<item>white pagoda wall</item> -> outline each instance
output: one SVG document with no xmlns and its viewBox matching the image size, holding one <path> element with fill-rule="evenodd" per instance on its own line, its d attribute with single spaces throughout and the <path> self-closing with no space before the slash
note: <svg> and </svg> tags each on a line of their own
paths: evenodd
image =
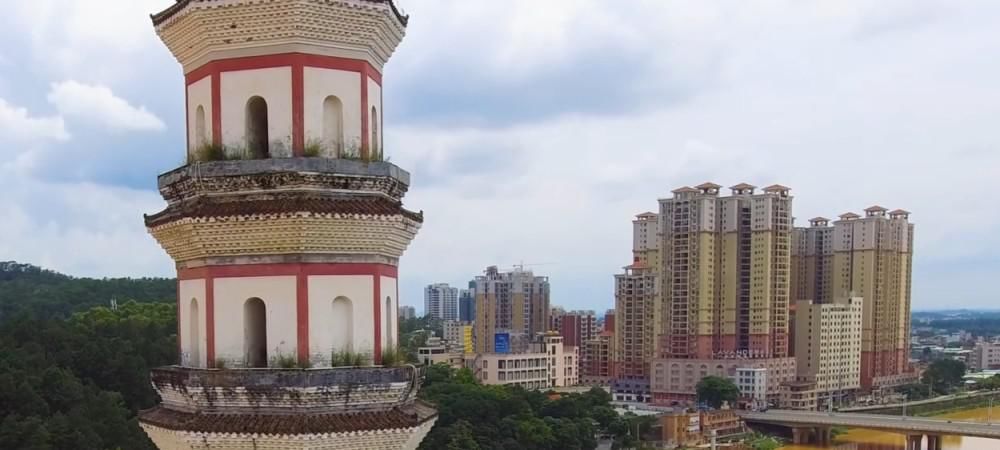
<svg viewBox="0 0 1000 450">
<path fill-rule="evenodd" d="M 378 138 L 379 142 L 371 144 L 377 144 L 378 149 L 383 149 L 384 138 L 383 140 L 384 130 L 382 116 L 382 107 L 381 86 L 372 79 L 370 77 L 367 82 L 368 96 L 368 107 L 366 113 L 370 119 L 372 107 L 375 108 L 377 115 L 377 123 Z M 371 133 L 371 123 L 369 126 L 369 136 Z"/>
<path fill-rule="evenodd" d="M 309 319 L 309 339 L 310 353 L 314 367 L 328 365 L 333 351 L 343 349 L 346 343 L 336 340 L 337 333 L 333 326 L 339 322 L 333 315 L 333 301 L 339 297 L 345 297 L 350 300 L 353 307 L 352 321 L 353 333 L 353 351 L 371 355 L 374 350 L 374 320 L 373 301 L 374 291 L 373 278 L 368 275 L 317 275 L 308 277 Z"/>
<path fill-rule="evenodd" d="M 360 151 L 361 139 L 361 74 L 357 72 L 309 67 L 305 67 L 303 85 L 304 121 L 305 143 L 323 139 L 324 121 L 324 103 L 327 97 L 332 95 L 337 97 L 341 100 L 343 107 L 343 143 L 345 149 Z"/>
<path fill-rule="evenodd" d="M 203 108 L 205 121 L 205 141 L 211 143 L 213 138 L 213 128 L 212 115 L 213 111 L 212 96 L 212 76 L 207 76 L 191 84 L 187 88 L 187 107 L 188 143 L 189 153 L 193 152 L 202 144 L 197 137 L 197 110 L 200 105 Z"/>
<path fill-rule="evenodd" d="M 268 135 L 271 157 L 291 156 L 292 140 L 292 116 L 291 67 L 277 67 L 272 68 L 245 70 L 221 73 L 221 109 L 222 141 L 224 145 L 236 148 L 245 148 L 246 110 L 248 101 L 254 96 L 260 96 L 267 102 L 268 116 Z"/>
<path fill-rule="evenodd" d="M 179 338 L 182 364 L 195 367 L 206 367 L 207 358 L 206 284 L 204 279 L 180 280 L 178 287 L 178 302 Z M 193 324 L 191 304 L 192 299 L 197 300 L 198 312 L 198 325 Z M 198 342 L 192 342 L 191 337 L 192 326 L 198 326 Z M 198 356 L 197 360 L 192 359 L 196 355 Z"/>
<path fill-rule="evenodd" d="M 264 302 L 266 309 L 267 355 L 269 360 L 279 355 L 289 356 L 297 354 L 296 276 L 274 276 L 263 277 L 218 278 L 214 280 L 215 338 L 216 357 L 224 359 L 233 366 L 241 366 L 244 361 L 244 305 L 249 298 L 259 298 Z"/>
</svg>

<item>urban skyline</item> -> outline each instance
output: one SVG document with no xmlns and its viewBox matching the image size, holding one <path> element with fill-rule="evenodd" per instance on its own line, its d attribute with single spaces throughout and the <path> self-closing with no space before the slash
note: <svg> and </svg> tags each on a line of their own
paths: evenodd
<svg viewBox="0 0 1000 450">
<path fill-rule="evenodd" d="M 772 179 L 796 188 L 798 227 L 814 216 L 827 216 L 869 205 L 904 206 L 921 225 L 914 264 L 913 308 L 990 307 L 997 295 L 984 288 L 998 268 L 1000 215 L 973 205 L 964 192 L 989 192 L 992 169 L 1000 165 L 997 137 L 988 118 L 999 115 L 1000 101 L 990 101 L 1000 64 L 980 57 L 1000 47 L 992 18 L 1000 17 L 1000 5 L 990 2 L 951 3 L 945 15 L 935 3 L 902 2 L 845 9 L 842 14 L 805 14 L 793 4 L 721 13 L 710 2 L 671 6 L 651 2 L 624 9 L 593 1 L 541 8 L 531 4 L 400 2 L 414 18 L 397 58 L 389 63 L 386 142 L 394 161 L 415 175 L 407 201 L 435 213 L 401 261 L 401 304 L 421 306 L 423 286 L 438 281 L 460 286 L 484 266 L 539 262 L 553 283 L 552 302 L 573 309 L 605 309 L 613 303 L 613 281 L 605 277 L 630 261 L 629 225 L 620 218 L 656 208 L 655 198 L 668 196 L 673 187 L 713 180 L 738 180 L 761 185 Z M 173 4 L 172 0 L 139 0 L 115 6 L 114 15 L 91 14 L 84 2 L 43 1 L 14 4 L 0 42 L 13 43 L 32 35 L 24 46 L 0 46 L 1 117 L 0 189 L 5 191 L 10 220 L 4 224 L 3 257 L 79 276 L 170 276 L 171 262 L 131 217 L 163 207 L 150 175 L 177 165 L 175 149 L 183 147 L 183 97 L 178 89 L 149 90 L 148 86 L 182 86 L 182 74 L 146 22 L 147 14 Z M 531 17 L 532 26 L 509 42 L 488 37 L 515 28 L 519 17 Z M 470 75 L 457 84 L 440 76 L 441 66 Z M 632 66 L 625 81 L 602 75 L 621 65 Z M 906 80 L 883 90 L 878 81 L 906 73 Z M 706 35 L 733 36 L 724 43 L 700 39 Z M 640 29 L 650 38 L 636 40 L 629 29 Z M 607 148 L 630 148 L 628 159 Z M 890 24 L 887 17 L 919 18 Z M 968 67 L 962 71 L 942 71 L 941 67 Z M 805 41 L 822 46 L 820 56 Z M 62 252 L 73 242 L 80 251 Z M 763 26 L 773 34 L 751 33 Z M 678 43 L 664 50 L 658 42 Z"/>
</svg>

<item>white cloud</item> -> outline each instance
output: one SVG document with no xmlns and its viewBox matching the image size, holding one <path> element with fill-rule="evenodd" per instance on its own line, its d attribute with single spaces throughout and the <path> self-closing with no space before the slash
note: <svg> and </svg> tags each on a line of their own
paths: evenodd
<svg viewBox="0 0 1000 450">
<path fill-rule="evenodd" d="M 48 99 L 58 110 L 62 115 L 81 120 L 102 124 L 114 130 L 153 131 L 160 131 L 165 130 L 166 126 L 162 120 L 147 110 L 144 106 L 134 107 L 125 100 L 115 96 L 111 89 L 102 85 L 88 85 L 71 80 L 52 84 L 51 90 L 48 95 Z"/>
<path fill-rule="evenodd" d="M 0 34 L 8 33 L 12 42 L 22 43 L 29 48 L 37 69 L 59 77 L 69 76 L 90 81 L 98 79 L 118 83 L 129 79 L 145 69 L 135 63 L 135 58 L 161 49 L 149 18 L 150 13 L 157 12 L 172 4 L 172 0 L 135 0 L 118 2 L 112 7 L 103 7 L 94 2 L 85 0 L 34 0 L 27 2 L 10 2 L 6 16 L 9 21 Z"/>
<path fill-rule="evenodd" d="M 10 139 L 19 142 L 42 140 L 49 140 L 64 141 L 70 139 L 70 135 L 66 129 L 62 117 L 32 117 L 26 109 L 9 104 L 4 99 L 0 98 L 0 140 Z"/>
<path fill-rule="evenodd" d="M 0 167 L 0 188 L 4 193 L 4 200 L 0 205 L 0 237 L 0 254 L 2 258 L 40 265 L 44 267 L 79 276 L 172 276 L 170 259 L 147 233 L 143 224 L 142 214 L 156 212 L 164 206 L 155 192 L 103 186 L 90 183 L 47 183 L 22 176 L 14 171 L 7 171 Z"/>
<path fill-rule="evenodd" d="M 663 80 L 678 72 L 716 79 L 717 83 L 682 104 L 666 104 L 613 116 L 561 116 L 504 128 L 456 128 L 452 125 L 387 127 L 388 151 L 401 166 L 412 171 L 414 183 L 406 206 L 426 211 L 426 223 L 404 260 L 402 277 L 410 305 L 419 302 L 419 284 L 440 281 L 463 283 L 489 264 L 511 264 L 518 261 L 559 263 L 538 269 L 553 279 L 553 303 L 602 309 L 612 306 L 611 276 L 630 260 L 632 215 L 655 208 L 676 187 L 714 181 L 727 186 L 744 181 L 756 184 L 781 183 L 792 187 L 798 219 L 860 210 L 873 204 L 910 210 L 916 226 L 914 306 L 920 308 L 942 303 L 973 306 L 995 305 L 996 294 L 976 289 L 952 290 L 946 286 L 989 283 L 989 271 L 945 271 L 940 268 L 981 260 L 998 271 L 1000 211 L 988 205 L 1000 159 L 1000 139 L 994 122 L 1000 115 L 1000 62 L 981 55 L 1000 52 L 1000 36 L 993 25 L 1000 11 L 993 3 L 908 2 L 809 4 L 767 1 L 724 10 L 712 2 L 656 2 L 639 2 L 647 8 L 610 5 L 608 14 L 623 14 L 654 51 Z M 411 32 L 400 52 L 433 59 L 434 44 Z M 492 43 L 483 54 L 468 50 L 470 67 L 490 61 L 505 43 Z M 470 32 L 471 39 L 457 44 L 475 47 L 480 34 Z M 525 50 L 527 60 L 545 52 Z"/>
</svg>

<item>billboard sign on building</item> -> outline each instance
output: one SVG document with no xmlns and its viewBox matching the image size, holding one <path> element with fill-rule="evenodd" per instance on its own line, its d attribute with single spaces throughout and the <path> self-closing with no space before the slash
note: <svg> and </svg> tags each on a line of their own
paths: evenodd
<svg viewBox="0 0 1000 450">
<path fill-rule="evenodd" d="M 474 353 L 473 336 L 473 327 L 467 325 L 463 327 L 462 333 L 463 335 L 463 345 L 464 353 L 469 354 Z"/>
<path fill-rule="evenodd" d="M 494 336 L 494 352 L 497 353 L 505 354 L 510 352 L 510 333 L 496 333 Z"/>
</svg>

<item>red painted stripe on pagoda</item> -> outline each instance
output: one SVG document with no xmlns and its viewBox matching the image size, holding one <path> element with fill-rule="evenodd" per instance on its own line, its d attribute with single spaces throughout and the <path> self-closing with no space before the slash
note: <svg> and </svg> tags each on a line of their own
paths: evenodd
<svg viewBox="0 0 1000 450">
<path fill-rule="evenodd" d="M 381 271 L 377 270 L 374 274 L 373 279 L 373 304 L 374 312 L 373 316 L 374 328 L 374 348 L 373 352 L 374 358 L 374 363 L 377 365 L 381 364 L 382 357 L 381 332 L 382 326 L 380 300 L 381 294 Z"/>
<path fill-rule="evenodd" d="M 323 275 L 366 275 L 373 276 L 380 275 L 392 278 L 398 278 L 398 267 L 385 264 L 357 263 L 280 263 L 278 264 L 252 264 L 238 265 L 208 266 L 178 270 L 178 279 L 183 280 L 218 278 L 258 277 L 268 276 Z"/>
<path fill-rule="evenodd" d="M 222 146 L 222 119 L 221 96 L 221 74 L 217 72 L 211 73 L 211 91 L 212 115 L 213 145 Z"/>
<path fill-rule="evenodd" d="M 366 159 L 369 157 L 370 147 L 369 137 L 370 117 L 368 110 L 369 99 L 368 94 L 368 72 L 366 67 L 361 73 L 360 87 L 361 99 L 361 149 L 362 157 Z"/>
<path fill-rule="evenodd" d="M 214 302 L 214 279 L 209 276 L 205 278 L 206 306 L 206 355 L 208 367 L 215 367 L 215 321 L 214 317 L 215 313 Z"/>
<path fill-rule="evenodd" d="M 292 122 L 293 126 L 292 135 L 292 145 L 293 155 L 299 157 L 304 156 L 305 135 L 304 122 L 305 111 L 304 94 L 304 67 L 300 58 L 295 58 L 299 60 L 292 64 Z"/>
<path fill-rule="evenodd" d="M 297 275 L 296 284 L 296 301 L 297 323 L 297 345 L 298 361 L 302 367 L 306 367 L 309 360 L 309 315 L 308 292 L 308 277 L 301 273 Z"/>
<path fill-rule="evenodd" d="M 178 279 L 176 282 L 176 291 L 178 294 L 178 299 L 176 303 L 176 317 L 178 318 L 177 323 L 177 346 L 179 359 L 181 359 L 180 363 L 183 364 L 183 360 L 182 357 L 183 353 L 182 348 L 182 341 L 181 322 L 180 318 L 182 317 L 180 307 L 181 300 L 179 292 L 181 292 L 180 285 L 181 281 Z"/>
</svg>

